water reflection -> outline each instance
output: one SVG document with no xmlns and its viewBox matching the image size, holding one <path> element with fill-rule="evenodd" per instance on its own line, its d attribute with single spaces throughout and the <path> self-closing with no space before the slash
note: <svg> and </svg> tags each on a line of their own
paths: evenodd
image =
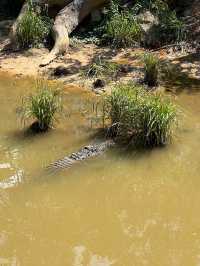
<svg viewBox="0 0 200 266">
<path fill-rule="evenodd" d="M 84 265 L 93 266 L 109 266 L 114 265 L 115 261 L 113 259 L 112 261 L 107 257 L 103 257 L 99 255 L 95 254 L 92 254 L 92 252 L 88 250 L 85 246 L 77 246 L 73 248 L 74 258 L 73 266 L 86 266 Z"/>
<path fill-rule="evenodd" d="M 17 258 L 18 257 L 8 258 L 1 258 L 0 256 L 0 265 L 3 266 L 20 266 L 20 264 Z"/>
<path fill-rule="evenodd" d="M 1 189 L 5 189 L 10 188 L 16 186 L 22 182 L 23 178 L 23 170 L 18 170 L 17 173 L 12 176 L 7 178 L 4 180 L 0 181 L 0 187 Z"/>
</svg>

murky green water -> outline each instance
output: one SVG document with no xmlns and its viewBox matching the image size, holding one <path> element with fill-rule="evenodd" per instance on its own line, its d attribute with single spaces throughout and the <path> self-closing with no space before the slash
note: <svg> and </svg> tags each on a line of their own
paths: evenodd
<svg viewBox="0 0 200 266">
<path fill-rule="evenodd" d="M 89 142 L 91 133 L 84 120 L 80 118 L 79 104 L 84 101 L 85 93 L 71 90 L 65 90 L 67 104 L 72 106 L 73 114 L 48 134 L 32 137 L 24 135 L 20 122 L 15 112 L 20 96 L 30 92 L 30 81 L 18 81 L 0 76 L 0 177 L 1 181 L 12 176 L 18 176 L 18 185 L 11 188 L 0 188 L 0 265 L 19 265 L 27 266 L 31 265 L 76 266 L 143 266 L 200 266 L 200 260 L 200 133 L 200 92 L 188 93 L 182 92 L 178 97 L 177 101 L 184 111 L 179 129 L 174 144 L 162 149 L 141 153 L 127 154 L 118 150 L 112 150 L 101 156 L 73 166 L 72 168 L 50 176 L 45 174 L 44 167 L 54 160 L 61 158 Z"/>
</svg>

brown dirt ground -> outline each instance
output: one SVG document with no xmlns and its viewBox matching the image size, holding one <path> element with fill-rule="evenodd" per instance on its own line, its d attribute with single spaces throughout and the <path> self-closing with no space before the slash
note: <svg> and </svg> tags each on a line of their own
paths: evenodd
<svg viewBox="0 0 200 266">
<path fill-rule="evenodd" d="M 0 72 L 6 72 L 18 77 L 27 76 L 31 76 L 35 77 L 38 76 L 56 80 L 56 77 L 52 75 L 53 70 L 58 66 L 62 66 L 69 69 L 69 74 L 59 77 L 58 79 L 66 84 L 80 85 L 82 87 L 92 88 L 93 80 L 90 80 L 83 77 L 83 71 L 91 62 L 95 57 L 100 56 L 108 60 L 131 66 L 133 70 L 129 73 L 124 74 L 119 80 L 124 81 L 141 77 L 141 74 L 143 70 L 142 64 L 140 58 L 145 51 L 142 49 L 125 49 L 115 50 L 108 47 L 106 48 L 100 48 L 92 44 L 83 44 L 75 48 L 69 48 L 65 55 L 61 56 L 53 61 L 50 65 L 42 68 L 38 66 L 50 52 L 46 49 L 35 49 L 35 48 L 24 51 L 16 52 L 4 49 L 8 43 L 8 39 L 6 38 L 0 40 Z M 164 49 L 157 52 L 158 56 L 163 60 L 167 60 L 179 70 L 190 78 L 200 80 L 200 56 L 196 53 L 189 54 L 183 51 L 175 53 L 169 49 Z"/>
</svg>

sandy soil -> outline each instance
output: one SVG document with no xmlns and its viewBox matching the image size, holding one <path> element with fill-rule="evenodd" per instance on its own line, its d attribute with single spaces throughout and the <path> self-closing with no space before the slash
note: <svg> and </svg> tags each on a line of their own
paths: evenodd
<svg viewBox="0 0 200 266">
<path fill-rule="evenodd" d="M 119 63 L 126 64 L 136 63 L 136 58 L 133 58 L 137 54 L 142 53 L 142 50 L 136 50 L 126 49 L 126 53 L 123 49 L 117 51 L 112 49 L 106 48 L 98 48 L 97 46 L 90 44 L 85 44 L 78 48 L 69 48 L 69 49 L 64 56 L 60 56 L 47 66 L 45 67 L 38 67 L 41 63 L 49 53 L 48 49 L 42 48 L 41 49 L 33 48 L 25 51 L 15 52 L 10 51 L 4 52 L 3 49 L 4 45 L 1 44 L 0 51 L 0 68 L 11 73 L 15 75 L 37 75 L 41 73 L 49 74 L 50 70 L 54 69 L 58 66 L 61 66 L 73 69 L 71 75 L 73 76 L 85 68 L 92 61 L 94 57 L 100 56 L 113 61 L 118 61 Z M 131 58 L 128 58 L 129 55 Z"/>
</svg>

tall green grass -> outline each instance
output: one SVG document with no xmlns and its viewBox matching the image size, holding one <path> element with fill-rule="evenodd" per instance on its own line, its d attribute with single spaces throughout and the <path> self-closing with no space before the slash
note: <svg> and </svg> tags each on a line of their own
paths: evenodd
<svg viewBox="0 0 200 266">
<path fill-rule="evenodd" d="M 59 90 L 49 86 L 48 83 L 42 80 L 38 80 L 36 83 L 36 93 L 22 98 L 22 104 L 20 113 L 23 121 L 25 122 L 30 121 L 34 124 L 36 131 L 45 131 L 52 127 L 53 123 L 56 119 L 58 115 L 62 110 L 62 99 L 61 94 Z"/>
<path fill-rule="evenodd" d="M 26 13 L 24 15 L 19 22 L 17 26 L 17 40 L 19 47 L 23 48 L 36 47 L 40 44 L 45 42 L 51 30 L 52 24 L 52 23 L 49 17 L 45 16 L 44 16 L 38 12 L 37 11 L 32 4 L 32 1 L 28 1 L 28 9 Z"/>
<path fill-rule="evenodd" d="M 117 47 L 129 47 L 133 46 L 138 42 L 140 41 L 142 32 L 141 28 L 137 20 L 132 11 L 128 9 L 126 10 L 120 10 L 119 5 L 116 3 L 112 1 L 110 10 L 105 28 L 105 31 L 104 38 L 114 46 Z"/>
<path fill-rule="evenodd" d="M 143 58 L 145 74 L 144 81 L 148 86 L 154 86 L 158 85 L 159 73 L 159 69 L 160 63 L 159 58 L 151 53 L 146 53 Z"/>
<path fill-rule="evenodd" d="M 115 87 L 112 92 L 104 101 L 104 110 L 103 115 L 109 126 L 110 130 L 117 140 L 123 143 L 139 147 L 153 147 L 168 144 L 173 136 L 173 130 L 177 117 L 177 113 L 175 105 L 166 97 L 148 92 L 142 87 L 137 86 L 132 83 L 120 84 Z"/>
</svg>

